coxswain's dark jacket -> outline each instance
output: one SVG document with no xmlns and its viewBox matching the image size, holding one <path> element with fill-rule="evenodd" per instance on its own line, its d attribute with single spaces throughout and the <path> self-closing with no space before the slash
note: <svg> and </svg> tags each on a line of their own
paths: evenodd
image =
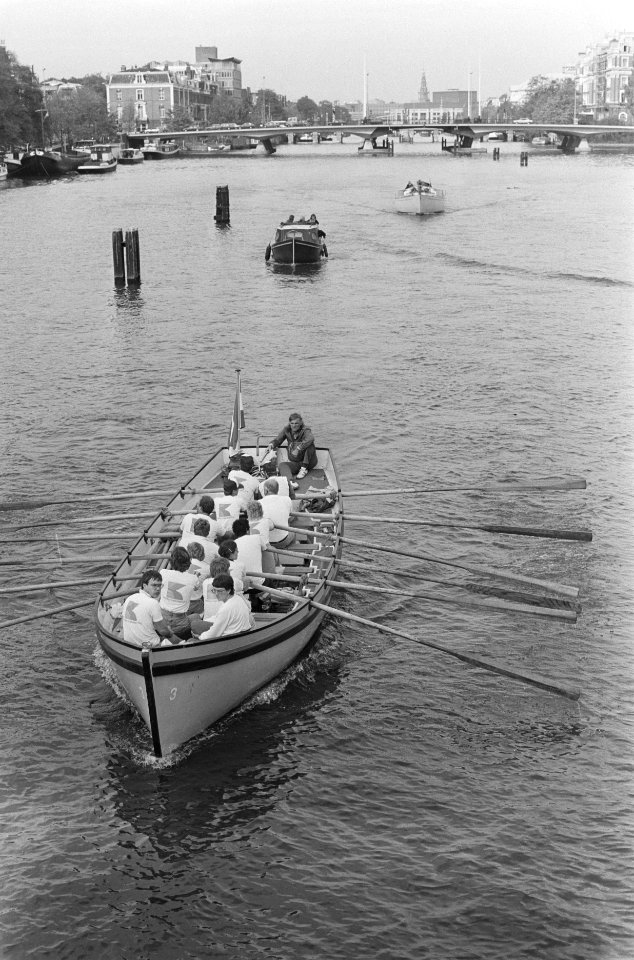
<svg viewBox="0 0 634 960">
<path fill-rule="evenodd" d="M 311 429 L 302 423 L 301 429 L 294 434 L 289 423 L 287 424 L 274 439 L 272 443 L 273 450 L 288 442 L 288 452 L 289 460 L 309 462 L 311 453 L 315 451 L 314 438 Z"/>
</svg>

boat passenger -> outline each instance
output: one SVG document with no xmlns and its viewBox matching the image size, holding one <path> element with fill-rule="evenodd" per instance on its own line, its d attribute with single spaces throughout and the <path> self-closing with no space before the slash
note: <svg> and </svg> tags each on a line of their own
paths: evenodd
<svg viewBox="0 0 634 960">
<path fill-rule="evenodd" d="M 263 573 L 262 554 L 262 543 L 259 533 L 250 530 L 249 521 L 245 518 L 240 518 L 233 523 L 233 531 L 235 539 L 236 557 L 245 570 L 251 573 Z M 264 578 L 246 576 L 245 585 L 247 590 L 261 587 L 264 582 Z"/>
<path fill-rule="evenodd" d="M 269 478 L 265 484 L 265 494 L 260 502 L 264 516 L 273 522 L 274 528 L 269 531 L 269 540 L 272 547 L 285 547 L 291 544 L 295 538 L 295 534 L 277 528 L 277 524 L 288 527 L 292 505 L 291 498 L 280 494 L 276 478 Z"/>
<path fill-rule="evenodd" d="M 192 532 L 193 523 L 202 516 L 206 518 L 211 524 L 210 539 L 215 539 L 217 531 L 215 512 L 215 504 L 212 496 L 204 495 L 199 502 L 196 511 L 185 515 L 181 521 L 180 528 L 183 534 Z"/>
<path fill-rule="evenodd" d="M 251 501 L 256 491 L 258 490 L 259 482 L 257 478 L 253 476 L 254 462 L 253 457 L 243 454 L 240 458 L 240 468 L 231 470 L 228 475 L 228 479 L 233 481 L 243 488 L 244 493 L 243 498 L 247 503 Z"/>
<path fill-rule="evenodd" d="M 225 574 L 214 577 L 212 588 L 219 600 L 223 601 L 211 628 L 200 635 L 200 640 L 205 640 L 240 633 L 248 630 L 255 626 L 255 622 L 247 601 L 243 595 L 234 593 L 234 585 L 231 576 Z"/>
<path fill-rule="evenodd" d="M 261 502 L 257 500 L 253 500 L 247 507 L 247 518 L 249 522 L 249 529 L 252 534 L 257 533 L 260 537 L 262 552 L 262 568 L 264 573 L 273 573 L 275 566 L 272 554 L 265 551 L 270 544 L 270 533 L 274 525 L 272 520 L 268 517 L 264 517 Z"/>
<path fill-rule="evenodd" d="M 238 497 L 239 489 L 237 482 L 228 479 L 223 482 L 223 496 L 216 499 L 216 508 L 217 518 L 221 534 L 231 530 L 231 526 L 234 520 L 239 516 L 241 511 L 246 505 L 243 498 Z"/>
<path fill-rule="evenodd" d="M 247 589 L 246 566 L 239 556 L 237 544 L 235 539 L 227 539 L 220 545 L 219 552 L 220 557 L 229 561 L 229 568 L 228 572 L 234 583 L 234 589 L 236 593 L 243 593 Z"/>
<path fill-rule="evenodd" d="M 216 576 L 229 573 L 229 560 L 223 557 L 217 556 L 210 565 L 210 576 L 202 583 L 203 607 L 202 615 L 195 614 L 189 617 L 192 634 L 196 638 L 211 627 L 222 604 L 218 599 L 213 589 L 213 580 Z"/>
<path fill-rule="evenodd" d="M 413 183 L 409 181 L 403 191 L 403 194 L 407 196 L 409 195 L 413 195 L 417 192 L 416 188 Z"/>
<path fill-rule="evenodd" d="M 140 646 L 147 644 L 155 646 L 163 642 L 179 643 L 181 639 L 171 628 L 164 618 L 158 599 L 161 591 L 162 579 L 158 570 L 146 570 L 142 575 L 138 592 L 128 597 L 124 603 L 122 614 L 123 637 L 124 641 Z"/>
<path fill-rule="evenodd" d="M 291 214 L 286 221 L 282 221 L 280 222 L 280 226 L 282 226 L 294 223 L 294 216 L 295 215 Z"/>
<path fill-rule="evenodd" d="M 278 492 L 285 496 L 289 496 L 292 500 L 295 499 L 295 495 L 294 486 L 298 486 L 296 483 L 293 487 L 286 476 L 277 474 L 273 474 L 269 479 L 273 478 L 277 480 L 278 484 Z M 266 479 L 259 483 L 258 499 L 261 500 L 265 494 Z"/>
<path fill-rule="evenodd" d="M 194 523 L 192 533 L 184 534 L 179 540 L 178 545 L 187 549 L 190 543 L 194 542 L 198 543 L 202 546 L 204 553 L 204 559 L 207 564 L 217 555 L 218 549 L 211 536 L 211 529 L 209 520 L 203 517 L 199 517 Z"/>
<path fill-rule="evenodd" d="M 188 614 L 201 613 L 203 609 L 202 588 L 202 584 L 210 575 L 210 567 L 208 562 L 205 562 L 205 555 L 203 546 L 198 541 L 191 541 L 186 548 L 191 560 L 190 572 L 199 574 L 199 584 L 195 587 L 191 597 Z"/>
<path fill-rule="evenodd" d="M 308 219 L 308 223 L 311 225 L 318 225 L 319 221 L 317 219 L 316 214 L 312 213 Z"/>
<path fill-rule="evenodd" d="M 176 546 L 173 550 L 170 557 L 170 567 L 161 569 L 160 573 L 162 581 L 160 604 L 164 619 L 180 639 L 188 639 L 191 634 L 190 625 L 187 613 L 194 588 L 199 584 L 199 575 L 190 571 L 191 559 L 186 549 L 181 546 Z"/>
<path fill-rule="evenodd" d="M 275 450 L 286 442 L 288 447 L 288 462 L 281 464 L 279 470 L 289 478 L 296 476 L 300 481 L 312 469 L 317 466 L 318 460 L 314 442 L 314 438 L 310 427 L 304 424 L 302 417 L 297 413 L 290 413 L 288 424 L 283 428 L 267 447 L 265 451 Z"/>
</svg>

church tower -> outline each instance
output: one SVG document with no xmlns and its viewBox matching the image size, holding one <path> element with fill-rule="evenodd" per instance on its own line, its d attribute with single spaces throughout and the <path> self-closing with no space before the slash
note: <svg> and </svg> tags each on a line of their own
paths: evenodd
<svg viewBox="0 0 634 960">
<path fill-rule="evenodd" d="M 420 86 L 418 96 L 418 103 L 430 103 L 430 98 L 426 78 L 425 71 L 423 70 L 421 78 Z"/>
</svg>

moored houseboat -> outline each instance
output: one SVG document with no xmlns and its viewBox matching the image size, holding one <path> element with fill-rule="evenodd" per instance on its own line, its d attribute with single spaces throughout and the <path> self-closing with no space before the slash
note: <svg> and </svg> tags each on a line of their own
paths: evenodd
<svg viewBox="0 0 634 960">
<path fill-rule="evenodd" d="M 145 160 L 161 160 L 175 157 L 179 155 L 180 149 L 174 141 L 167 141 L 151 142 L 147 141 L 141 148 L 142 153 Z"/>
<path fill-rule="evenodd" d="M 117 159 L 113 154 L 111 147 L 108 145 L 95 144 L 91 152 L 77 168 L 77 172 L 81 174 L 102 174 L 116 171 L 117 167 Z"/>
</svg>

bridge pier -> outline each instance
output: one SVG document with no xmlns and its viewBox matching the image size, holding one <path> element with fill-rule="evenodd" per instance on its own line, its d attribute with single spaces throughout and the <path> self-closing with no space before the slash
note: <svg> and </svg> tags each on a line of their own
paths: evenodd
<svg viewBox="0 0 634 960">
<path fill-rule="evenodd" d="M 580 143 L 581 138 L 572 134 L 566 134 L 562 137 L 562 141 L 560 147 L 563 153 L 571 154 L 575 152 Z"/>
</svg>

